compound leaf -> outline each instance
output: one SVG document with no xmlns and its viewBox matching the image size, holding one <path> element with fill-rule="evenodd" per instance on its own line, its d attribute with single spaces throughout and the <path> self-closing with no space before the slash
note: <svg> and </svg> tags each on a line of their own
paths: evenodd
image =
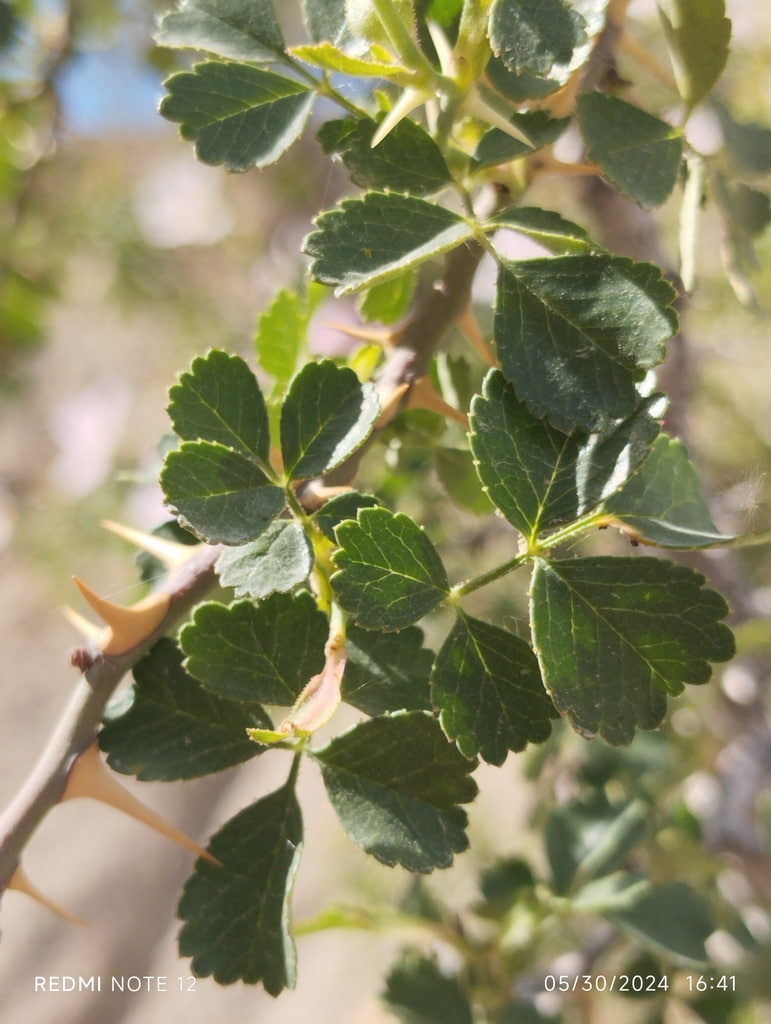
<svg viewBox="0 0 771 1024">
<path fill-rule="evenodd" d="M 452 630 L 439 651 L 432 674 L 431 696 L 439 710 L 441 725 L 448 737 L 457 742 L 458 748 L 467 758 L 480 755 L 490 764 L 501 765 L 510 751 L 522 751 L 529 742 L 542 743 L 549 737 L 554 710 L 543 687 L 536 657 L 527 643 L 508 631 L 460 613 Z"/>
<path fill-rule="evenodd" d="M 726 64 L 731 34 L 731 21 L 725 17 L 725 0 L 659 0 L 658 5 L 668 44 L 679 91 L 689 112 L 708 94 L 720 76 Z"/>
<path fill-rule="evenodd" d="M 320 672 L 324 664 L 324 647 L 328 634 L 328 621 L 308 592 L 294 596 L 276 594 L 257 605 L 250 601 L 241 601 L 229 606 L 210 601 L 196 609 L 192 623 L 184 627 L 180 636 L 181 647 L 187 656 L 186 667 L 209 690 L 235 700 L 291 706 L 310 678 Z"/>
<path fill-rule="evenodd" d="M 620 490 L 606 501 L 603 507 L 624 530 L 635 539 L 666 548 L 701 548 L 730 543 L 734 537 L 720 534 L 713 522 L 706 502 L 702 494 L 697 473 L 682 442 L 662 435 L 657 440 L 648 456 L 639 469 Z"/>
<path fill-rule="evenodd" d="M 185 443 L 167 455 L 160 480 L 168 504 L 175 509 L 182 524 L 209 543 L 242 544 L 259 536 L 285 507 L 284 489 L 273 484 L 254 459 L 217 443 L 198 441 Z"/>
<path fill-rule="evenodd" d="M 676 294 L 656 266 L 610 255 L 589 253 L 513 262 L 501 259 L 495 318 L 495 340 L 504 374 L 537 417 L 547 417 L 556 428 L 568 433 L 578 427 L 587 431 L 603 430 L 609 420 L 629 417 L 640 400 L 635 384 L 648 369 L 664 359 L 665 344 L 677 328 L 677 317 L 670 305 Z"/>
<path fill-rule="evenodd" d="M 422 630 L 417 627 L 409 627 L 396 634 L 367 630 L 349 625 L 346 640 L 348 659 L 342 681 L 342 699 L 372 717 L 400 710 L 430 710 L 429 680 L 434 653 L 423 646 L 424 638 Z"/>
<path fill-rule="evenodd" d="M 331 580 L 342 607 L 353 614 L 358 624 L 368 628 L 384 630 L 400 629 L 416 622 L 442 601 L 449 591 L 449 584 L 444 566 L 432 543 L 418 525 L 408 516 L 402 513 L 395 514 L 383 508 L 364 508 L 359 511 L 357 521 L 346 520 L 337 527 L 336 536 L 340 549 L 335 555 L 336 572 Z"/>
<path fill-rule="evenodd" d="M 181 651 L 171 639 L 163 638 L 137 664 L 133 671 L 135 683 L 119 703 L 120 714 L 107 720 L 99 735 L 100 748 L 107 753 L 109 765 L 118 772 L 135 775 L 140 780 L 173 780 L 198 777 L 225 769 L 249 759 L 259 752 L 244 731 L 250 727 L 271 727 L 270 721 L 259 704 L 243 705 L 208 692 L 183 669 Z"/>
<path fill-rule="evenodd" d="M 409 870 L 422 873 L 451 865 L 454 853 L 462 852 L 469 844 L 465 831 L 467 816 L 458 805 L 473 800 L 478 789 L 470 775 L 476 763 L 465 759 L 445 737 L 435 717 L 417 710 L 368 720 L 353 727 L 316 752 L 330 800 L 348 835 L 369 853 L 390 867 L 398 863 Z"/>
<path fill-rule="evenodd" d="M 170 403 L 168 410 L 175 432 L 185 441 L 203 440 L 220 444 L 258 459 L 264 467 L 268 466 L 270 442 L 268 416 L 262 393 L 255 377 L 243 359 L 219 350 L 213 350 L 207 356 L 194 359 L 190 371 L 183 373 L 169 392 Z"/>
<path fill-rule="evenodd" d="M 317 363 L 308 363 L 293 380 L 283 404 L 281 415 L 281 443 L 285 472 L 290 480 L 320 475 L 338 465 L 352 454 L 371 433 L 380 410 L 374 385 L 360 383 L 354 371 L 347 367 L 339 367 L 328 359 Z"/>
<path fill-rule="evenodd" d="M 227 548 L 217 561 L 216 570 L 223 586 L 234 588 L 237 597 L 249 596 L 258 600 L 276 592 L 285 593 L 295 588 L 307 578 L 313 566 L 314 559 L 312 546 L 301 524 L 295 520 L 274 520 L 257 539 L 245 545 Z"/>
<path fill-rule="evenodd" d="M 163 16 L 155 40 L 159 46 L 207 51 L 229 59 L 257 62 L 273 61 L 283 57 L 284 39 L 274 11 L 272 0 L 182 0 L 178 9 Z"/>
<path fill-rule="evenodd" d="M 729 660 L 735 651 L 732 633 L 720 620 L 729 612 L 723 596 L 703 586 L 705 578 L 696 571 L 658 558 L 589 557 L 558 561 L 536 560 L 531 589 L 531 619 L 534 642 L 546 688 L 558 710 L 569 718 L 574 728 L 588 738 L 599 734 L 614 746 L 631 743 L 636 728 L 651 729 L 660 724 L 666 712 L 666 694 L 679 695 L 687 684 L 704 684 L 711 676 L 710 663 Z"/>
<path fill-rule="evenodd" d="M 304 251 L 312 257 L 311 273 L 316 280 L 334 287 L 340 296 L 375 284 L 458 246 L 473 235 L 469 224 L 456 213 L 418 197 L 391 193 L 371 192 L 362 197 L 344 200 L 337 209 L 324 212 L 317 219 L 318 230 L 309 235 L 304 244 Z"/>
<path fill-rule="evenodd" d="M 501 58 L 508 69 L 515 72 L 525 71 L 541 77 L 546 77 L 555 64 L 568 64 L 576 47 L 586 39 L 585 23 L 580 14 L 561 0 L 494 0 L 490 15 L 490 40 L 493 53 Z"/>
<path fill-rule="evenodd" d="M 682 160 L 683 144 L 682 134 L 670 125 L 635 106 L 615 97 L 595 92 L 581 94 L 577 102 L 577 115 L 581 133 L 587 146 L 587 158 L 599 165 L 604 175 L 626 196 L 644 207 L 655 207 L 665 202 L 676 184 Z"/>
<path fill-rule="evenodd" d="M 251 985 L 261 982 L 268 993 L 276 997 L 284 988 L 294 986 L 296 978 L 296 951 L 290 932 L 290 901 L 293 882 L 299 863 L 303 838 L 302 820 L 292 777 L 285 785 L 237 814 L 211 839 L 208 849 L 220 864 L 199 858 L 194 873 L 187 881 L 179 906 L 179 915 L 185 922 L 179 937 L 179 954 L 192 957 L 192 969 L 201 977 L 212 976 L 222 986 L 239 980 Z"/>
<path fill-rule="evenodd" d="M 253 166 L 264 167 L 277 161 L 302 132 L 313 105 L 315 94 L 307 85 L 265 69 L 246 64 L 209 61 L 195 66 L 191 72 L 178 72 L 164 83 L 169 93 L 160 104 L 160 113 L 169 120 L 179 123 L 182 137 L 195 143 L 197 158 L 205 164 L 224 165 L 230 171 L 244 171 Z"/>
</svg>

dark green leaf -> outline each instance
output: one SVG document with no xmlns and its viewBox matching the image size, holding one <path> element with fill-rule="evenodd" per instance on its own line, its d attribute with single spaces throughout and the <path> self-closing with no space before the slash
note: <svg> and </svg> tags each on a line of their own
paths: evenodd
<svg viewBox="0 0 771 1024">
<path fill-rule="evenodd" d="M 490 497 L 510 522 L 532 543 L 542 530 L 575 520 L 593 510 L 606 495 L 617 490 L 646 456 L 659 429 L 658 425 L 650 416 L 646 402 L 626 420 L 610 425 L 603 434 L 563 433 L 530 413 L 498 370 L 491 370 L 484 383 L 483 392 L 473 400 L 471 414 L 471 445 L 478 473 Z"/>
<path fill-rule="evenodd" d="M 434 448 L 434 452 L 437 475 L 441 484 L 456 504 L 478 515 L 486 514 L 492 511 L 490 499 L 482 488 L 475 469 L 472 452 L 464 448 L 452 448 L 439 445 Z"/>
<path fill-rule="evenodd" d="M 561 254 L 583 252 L 601 249 L 590 240 L 584 228 L 552 211 L 536 207 L 513 207 L 495 216 L 488 224 L 510 229 L 529 237 L 550 251 Z"/>
<path fill-rule="evenodd" d="M 467 757 L 482 756 L 488 763 L 501 765 L 510 751 L 521 751 L 530 742 L 544 742 L 551 733 L 551 721 L 556 715 L 542 683 L 536 657 L 528 644 L 515 635 L 500 628 L 460 613 L 452 630 L 439 651 L 432 674 L 431 696 L 440 713 L 440 722 L 447 736 L 456 741 L 459 749 Z"/>
<path fill-rule="evenodd" d="M 250 759 L 260 751 L 248 738 L 245 730 L 249 727 L 271 728 L 270 720 L 259 705 L 246 706 L 206 692 L 182 667 L 182 654 L 172 640 L 163 637 L 133 669 L 135 683 L 122 703 L 123 713 L 108 720 L 99 734 L 100 749 L 108 753 L 108 764 L 118 772 L 135 775 L 140 780 L 172 780 L 197 777 L 222 770 Z"/>
<path fill-rule="evenodd" d="M 168 504 L 177 511 L 181 523 L 209 543 L 242 544 L 260 535 L 282 510 L 285 504 L 284 489 L 273 484 L 252 458 L 219 444 L 202 441 L 198 442 L 184 442 L 178 450 L 168 453 L 161 476 L 161 483 Z"/>
<path fill-rule="evenodd" d="M 194 66 L 193 71 L 176 73 L 164 83 L 169 93 L 160 104 L 160 113 L 169 120 L 179 123 L 182 137 L 196 143 L 196 156 L 204 163 L 215 165 L 224 164 L 228 170 L 243 171 L 253 166 L 264 167 L 277 161 L 302 132 L 312 107 L 315 94 L 307 85 L 252 65 L 211 61 Z"/>
<path fill-rule="evenodd" d="M 342 33 L 345 25 L 345 0 L 300 0 L 304 19 L 310 38 L 317 42 L 327 40 L 334 41 L 338 39 Z"/>
<path fill-rule="evenodd" d="M 602 254 L 583 254 L 513 262 L 501 260 L 495 319 L 495 338 L 503 372 L 536 417 L 546 417 L 557 428 L 568 433 L 578 427 L 590 432 L 604 429 L 609 419 L 623 419 L 631 414 L 640 400 L 634 383 L 665 356 L 665 344 L 677 328 L 677 316 L 670 305 L 676 293 L 654 265 Z"/>
<path fill-rule="evenodd" d="M 361 198 L 344 200 L 338 209 L 324 212 L 317 219 L 318 230 L 309 235 L 304 244 L 304 251 L 312 257 L 311 273 L 317 281 L 335 286 L 337 295 L 350 293 L 400 274 L 407 269 L 456 247 L 471 237 L 472 231 L 468 223 L 457 214 L 443 207 L 419 198 L 392 193 L 369 193 Z"/>
<path fill-rule="evenodd" d="M 493 56 L 489 61 L 486 70 L 486 76 L 494 89 L 508 99 L 518 103 L 522 103 L 527 100 L 544 98 L 560 88 L 562 83 L 561 76 L 546 79 L 526 72 L 518 73 L 510 71 L 501 59 Z"/>
<path fill-rule="evenodd" d="M 447 742 L 436 719 L 424 712 L 408 712 L 364 721 L 313 754 L 320 762 L 329 798 L 348 835 L 369 853 L 390 867 L 398 863 L 409 870 L 423 873 L 452 864 L 453 855 L 467 848 L 466 814 L 458 805 L 473 800 L 478 789 L 470 774 L 476 763 L 463 758 L 454 745 Z"/>
<path fill-rule="evenodd" d="M 223 586 L 234 588 L 237 597 L 249 596 L 258 601 L 276 592 L 285 593 L 295 588 L 307 578 L 313 566 L 314 559 L 312 546 L 301 524 L 295 520 L 278 520 L 269 525 L 257 539 L 247 544 L 227 549 L 218 559 L 216 570 Z"/>
<path fill-rule="evenodd" d="M 604 175 L 626 196 L 644 207 L 655 207 L 665 202 L 676 184 L 682 161 L 683 141 L 681 131 L 635 106 L 615 97 L 594 92 L 580 94 L 577 104 L 577 113 L 580 130 L 586 144 L 588 158 L 599 165 Z"/>
<path fill-rule="evenodd" d="M 379 405 L 373 384 L 361 384 L 353 370 L 347 367 L 337 367 L 330 359 L 316 363 L 308 363 L 294 379 L 283 404 L 281 416 L 281 442 L 285 473 L 291 480 L 317 476 L 338 465 L 352 454 L 369 435 L 379 414 Z"/>
<path fill-rule="evenodd" d="M 646 949 L 686 966 L 700 966 L 709 960 L 704 944 L 714 930 L 710 912 L 703 898 L 689 886 L 678 881 L 644 888 L 635 887 L 630 894 L 631 898 L 619 907 L 607 912 L 606 916 L 622 931 Z"/>
<path fill-rule="evenodd" d="M 159 46 L 193 49 L 210 52 L 226 58 L 255 62 L 273 61 L 283 55 L 284 41 L 271 0 L 182 0 L 177 10 L 164 15 L 155 38 Z"/>
<path fill-rule="evenodd" d="M 518 139 L 498 128 L 491 128 L 482 138 L 474 151 L 473 162 L 480 167 L 490 167 L 520 157 L 555 141 L 567 127 L 570 118 L 557 119 L 551 117 L 544 111 L 535 111 L 514 114 L 511 118 L 512 124 L 523 132 L 533 144 L 531 148 Z"/>
<path fill-rule="evenodd" d="M 440 149 L 425 129 L 409 118 L 402 119 L 376 147 L 372 148 L 372 139 L 380 123 L 370 118 L 350 119 L 326 121 L 317 135 L 325 153 L 339 155 L 348 169 L 353 183 L 364 189 L 390 190 L 422 196 L 438 191 L 452 182 L 452 177 Z"/>
<path fill-rule="evenodd" d="M 702 587 L 706 579 L 694 570 L 662 560 L 650 558 L 591 557 L 559 561 L 536 560 L 531 589 L 531 618 L 535 646 L 545 684 L 558 710 L 568 716 L 574 728 L 588 738 L 599 734 L 614 746 L 631 743 L 636 728 L 651 729 L 660 724 L 666 712 L 666 694 L 678 695 L 687 684 L 706 683 L 712 674 L 709 662 L 724 662 L 734 655 L 734 642 L 730 629 L 719 621 L 729 612 L 725 600 L 716 592 Z"/>
<path fill-rule="evenodd" d="M 725 0 L 657 0 L 669 47 L 678 88 L 688 112 L 708 94 L 719 78 L 726 65 L 731 34 L 731 21 L 725 17 Z"/>
<path fill-rule="evenodd" d="M 182 374 L 178 383 L 170 389 L 168 410 L 175 432 L 185 441 L 199 440 L 215 442 L 258 459 L 265 469 L 269 464 L 270 441 L 267 412 L 261 390 L 253 373 L 241 357 L 216 350 L 193 361 L 190 371 Z"/>
<path fill-rule="evenodd" d="M 179 937 L 180 955 L 192 957 L 193 972 L 202 977 L 212 976 L 221 985 L 242 981 L 248 984 L 262 983 L 269 994 L 276 996 L 285 988 L 294 986 L 296 978 L 296 952 L 290 932 L 289 902 L 302 847 L 303 835 L 301 812 L 294 793 L 294 777 L 286 785 L 237 814 L 211 839 L 208 849 L 220 862 L 218 866 L 202 858 L 197 861 L 195 872 L 187 882 L 179 907 L 179 915 L 185 922 Z"/>
<path fill-rule="evenodd" d="M 371 716 L 381 715 L 403 709 L 408 711 L 430 709 L 429 679 L 434 655 L 432 651 L 423 646 L 424 638 L 422 630 L 416 627 L 409 627 L 397 634 L 366 630 L 355 626 L 349 626 L 346 637 L 348 658 L 342 683 L 342 699 Z"/>
<path fill-rule="evenodd" d="M 417 953 L 410 952 L 404 955 L 400 961 L 392 967 L 388 975 L 383 999 L 393 1014 L 405 1024 L 474 1024 L 469 998 L 456 977 L 444 974 L 434 960 L 430 960 Z"/>
<path fill-rule="evenodd" d="M 718 115 L 725 144 L 732 162 L 740 173 L 753 177 L 766 174 L 771 170 L 771 129 L 759 123 L 737 121 L 723 104 L 713 101 L 713 105 Z"/>
<path fill-rule="evenodd" d="M 312 676 L 320 672 L 324 664 L 324 647 L 328 634 L 328 621 L 309 594 L 302 593 L 294 597 L 278 593 L 257 605 L 246 600 L 229 606 L 211 602 L 196 609 L 192 623 L 183 628 L 180 638 L 181 647 L 187 656 L 186 668 L 210 690 L 235 700 L 291 706 Z"/>
<path fill-rule="evenodd" d="M 374 496 L 352 491 L 347 491 L 330 499 L 313 516 L 314 521 L 330 540 L 336 541 L 334 530 L 339 523 L 347 519 L 356 519 L 359 508 L 374 507 L 378 506 L 378 501 Z"/>
<path fill-rule="evenodd" d="M 584 18 L 561 0 L 494 0 L 490 15 L 490 42 L 495 55 L 500 56 L 507 68 L 516 72 L 526 71 L 544 78 L 555 64 L 567 64 L 571 59 L 574 49 L 586 39 Z"/>
<path fill-rule="evenodd" d="M 666 548 L 700 548 L 729 543 L 734 538 L 720 534 L 713 522 L 706 502 L 701 492 L 697 471 L 689 459 L 685 446 L 680 441 L 661 435 L 638 471 L 624 485 L 620 490 L 605 502 L 603 509 L 622 525 L 624 532 L 637 539 Z"/>
<path fill-rule="evenodd" d="M 416 622 L 442 601 L 450 589 L 445 569 L 434 546 L 418 525 L 404 513 L 394 514 L 384 508 L 364 508 L 359 511 L 357 521 L 343 521 L 335 531 L 340 550 L 335 555 L 337 570 L 331 580 L 341 605 L 355 616 L 357 623 L 367 628 L 386 630 L 400 629 Z"/>
<path fill-rule="evenodd" d="M 523 893 L 531 893 L 536 883 L 532 870 L 527 862 L 519 858 L 498 859 L 480 874 L 479 885 L 483 900 L 473 905 L 474 914 L 498 921 L 502 920 L 505 914 Z"/>
</svg>

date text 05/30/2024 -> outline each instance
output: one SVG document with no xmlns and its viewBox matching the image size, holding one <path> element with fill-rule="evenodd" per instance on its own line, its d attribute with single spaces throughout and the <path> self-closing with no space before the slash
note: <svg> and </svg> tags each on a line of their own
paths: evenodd
<svg viewBox="0 0 771 1024">
<path fill-rule="evenodd" d="M 598 992 L 641 993 L 670 990 L 670 979 L 665 975 L 654 974 L 586 975 L 549 975 L 544 976 L 544 989 L 548 992 Z M 718 976 L 687 974 L 684 979 L 685 990 L 690 993 L 715 991 L 736 992 L 736 977 L 732 975 L 722 975 Z"/>
<path fill-rule="evenodd" d="M 195 992 L 197 979 L 191 976 L 179 976 L 175 977 L 159 976 L 112 975 L 103 977 L 98 975 L 84 976 L 60 975 L 62 976 L 34 976 L 34 991 L 52 993 L 89 992 L 128 992 L 132 993 Z"/>
</svg>

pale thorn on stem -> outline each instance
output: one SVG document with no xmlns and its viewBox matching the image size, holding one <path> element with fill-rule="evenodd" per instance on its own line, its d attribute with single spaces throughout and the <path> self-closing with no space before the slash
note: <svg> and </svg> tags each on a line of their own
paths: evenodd
<svg viewBox="0 0 771 1024">
<path fill-rule="evenodd" d="M 401 332 L 390 328 L 370 328 L 359 325 L 332 323 L 325 323 L 325 327 L 337 331 L 345 336 L 371 344 L 379 345 L 385 350 L 389 350 L 398 339 Z"/>
<path fill-rule="evenodd" d="M 168 613 L 171 597 L 166 593 L 155 593 L 131 606 L 118 605 L 99 596 L 77 577 L 73 577 L 74 582 L 82 595 L 89 605 L 108 625 L 95 637 L 103 653 L 110 655 L 122 654 L 135 648 L 156 630 L 162 623 Z"/>
<path fill-rule="evenodd" d="M 531 149 L 535 148 L 531 139 L 518 127 L 486 101 L 475 86 L 470 89 L 463 101 L 462 106 L 463 113 L 483 120 L 524 144 Z"/>
<path fill-rule="evenodd" d="M 489 367 L 496 367 L 498 362 L 494 352 L 488 341 L 482 334 L 470 303 L 456 321 L 457 326 L 468 339 L 477 353 Z"/>
<path fill-rule="evenodd" d="M 371 143 L 371 148 L 375 148 L 396 126 L 400 122 L 415 109 L 434 97 L 434 93 L 425 88 L 409 87 L 402 94 L 381 123 L 373 136 Z"/>
<path fill-rule="evenodd" d="M 143 804 L 117 782 L 99 756 L 99 744 L 95 742 L 77 757 L 71 769 L 62 797 L 62 801 L 79 798 L 91 798 L 109 805 L 152 828 L 167 838 L 188 850 L 216 864 L 220 863 L 216 858 L 183 832 L 167 822 L 158 814 Z"/>
<path fill-rule="evenodd" d="M 430 378 L 426 375 L 419 378 L 412 384 L 407 403 L 407 408 L 423 408 L 458 422 L 466 431 L 469 427 L 468 418 L 464 413 L 448 403 L 436 390 Z"/>
<path fill-rule="evenodd" d="M 373 430 L 379 430 L 388 425 L 397 413 L 405 397 L 411 386 L 409 383 L 403 383 L 394 387 L 389 393 L 380 396 L 380 402 L 381 412 L 374 426 Z"/>
<path fill-rule="evenodd" d="M 24 872 L 21 866 L 17 866 L 7 885 L 7 889 L 22 892 L 50 910 L 57 915 L 74 924 L 85 927 L 85 922 L 48 898 L 31 882 Z"/>
<path fill-rule="evenodd" d="M 188 561 L 199 545 L 191 545 L 183 544 L 155 535 L 149 534 L 126 525 L 109 520 L 102 520 L 102 526 L 106 529 L 156 558 L 172 571 L 177 570 Z"/>
</svg>

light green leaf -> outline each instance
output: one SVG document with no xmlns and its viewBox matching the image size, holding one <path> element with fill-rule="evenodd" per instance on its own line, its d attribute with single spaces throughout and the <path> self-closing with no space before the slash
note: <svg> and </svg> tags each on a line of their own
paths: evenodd
<svg viewBox="0 0 771 1024">
<path fill-rule="evenodd" d="M 207 692 L 182 667 L 182 654 L 172 639 L 162 638 L 137 664 L 133 671 L 135 683 L 120 701 L 120 714 L 110 716 L 99 733 L 100 748 L 108 754 L 108 763 L 115 771 L 133 775 L 143 781 L 194 778 L 220 771 L 248 760 L 259 752 L 245 734 L 248 727 L 270 727 L 270 719 L 258 704 L 247 705 L 231 701 Z"/>
<path fill-rule="evenodd" d="M 273 484 L 252 458 L 219 444 L 202 441 L 183 443 L 179 449 L 168 453 L 160 479 L 167 503 L 177 512 L 180 523 L 209 543 L 241 544 L 260 535 L 282 510 L 286 503 L 283 489 Z"/>
<path fill-rule="evenodd" d="M 703 966 L 709 959 L 704 943 L 715 929 L 708 906 L 702 897 L 687 884 L 676 882 L 657 885 L 633 887 L 618 908 L 607 911 L 605 915 L 613 924 L 645 949 L 685 967 Z"/>
<path fill-rule="evenodd" d="M 461 986 L 458 978 L 444 974 L 435 961 L 414 952 L 407 952 L 389 971 L 383 998 L 392 1013 L 405 1024 L 473 1024 L 474 1019 L 468 995 Z"/>
<path fill-rule="evenodd" d="M 760 123 L 737 121 L 722 103 L 713 100 L 712 104 L 719 118 L 726 148 L 731 161 L 740 174 L 752 177 L 767 174 L 771 169 L 771 129 Z"/>
<path fill-rule="evenodd" d="M 328 71 L 354 77 L 371 77 L 395 82 L 396 84 L 407 85 L 414 76 L 414 72 L 398 64 L 363 59 L 350 55 L 328 41 L 311 45 L 303 45 L 292 47 L 289 52 L 300 60 Z"/>
<path fill-rule="evenodd" d="M 495 55 L 500 56 L 507 68 L 516 72 L 526 71 L 545 78 L 555 64 L 568 64 L 576 47 L 586 39 L 584 18 L 569 5 L 561 0 L 493 0 L 490 15 L 490 42 Z"/>
<path fill-rule="evenodd" d="M 556 428 L 569 433 L 577 427 L 587 431 L 603 430 L 609 419 L 624 419 L 634 411 L 640 399 L 635 383 L 665 356 L 665 343 L 677 329 L 677 316 L 671 306 L 676 294 L 657 266 L 603 254 L 584 254 L 510 262 L 501 258 L 494 328 L 497 349 L 503 373 L 537 418 L 546 417 Z"/>
<path fill-rule="evenodd" d="M 437 476 L 444 489 L 457 505 L 477 515 L 484 515 L 492 511 L 492 505 L 487 493 L 483 490 L 475 468 L 472 452 L 464 448 L 454 448 L 438 445 L 434 449 L 435 461 Z"/>
<path fill-rule="evenodd" d="M 187 881 L 179 907 L 179 915 L 185 923 L 179 935 L 179 955 L 192 957 L 192 969 L 200 977 L 212 976 L 221 986 L 240 981 L 250 984 L 261 982 L 268 993 L 276 997 L 285 988 L 294 986 L 296 979 L 296 952 L 290 931 L 290 900 L 303 842 L 302 818 L 291 777 L 287 784 L 234 816 L 210 841 L 209 852 L 221 862 L 216 864 L 202 858 L 197 861 L 194 874 Z"/>
<path fill-rule="evenodd" d="M 372 148 L 372 140 L 382 118 L 377 121 L 369 118 L 334 120 L 328 121 L 319 129 L 318 137 L 325 154 L 338 154 L 348 169 L 353 183 L 364 189 L 385 189 L 422 196 L 438 191 L 452 182 L 452 177 L 440 149 L 425 129 L 409 118 L 400 121 L 376 147 Z"/>
<path fill-rule="evenodd" d="M 426 873 L 437 867 L 449 867 L 455 854 L 467 848 L 466 814 L 458 805 L 473 800 L 478 789 L 470 774 L 476 763 L 466 759 L 446 740 L 435 717 L 420 711 L 366 720 L 313 753 L 321 764 L 324 781 L 331 802 L 347 833 L 370 854 L 390 867 L 398 863 L 410 871 Z"/>
<path fill-rule="evenodd" d="M 356 521 L 346 520 L 337 527 L 336 536 L 340 549 L 335 556 L 337 571 L 332 578 L 332 583 L 342 607 L 353 614 L 357 623 L 367 628 L 385 630 L 399 629 L 417 622 L 449 594 L 449 584 L 445 569 L 432 543 L 416 523 L 404 513 L 394 514 L 383 508 L 365 508 L 360 510 Z"/>
<path fill-rule="evenodd" d="M 311 272 L 315 279 L 335 287 L 337 295 L 347 294 L 403 273 L 407 269 L 454 248 L 471 237 L 472 231 L 468 223 L 452 211 L 417 197 L 373 192 L 361 198 L 344 200 L 338 209 L 324 212 L 317 219 L 318 230 L 309 235 L 304 244 L 304 251 L 312 257 Z"/>
<path fill-rule="evenodd" d="M 491 370 L 485 380 L 482 393 L 472 401 L 470 442 L 478 474 L 490 498 L 512 524 L 532 543 L 543 530 L 578 519 L 598 506 L 604 497 L 616 491 L 647 455 L 660 428 L 647 411 L 651 402 L 645 402 L 626 420 L 611 424 L 603 434 L 564 433 L 532 415 L 499 370 Z"/>
<path fill-rule="evenodd" d="M 601 247 L 591 241 L 584 228 L 552 211 L 536 207 L 513 207 L 495 216 L 485 225 L 510 229 L 518 233 L 528 236 L 548 250 L 560 254 L 600 251 Z"/>
<path fill-rule="evenodd" d="M 312 546 L 301 524 L 295 520 L 276 520 L 267 527 L 257 539 L 247 544 L 226 549 L 217 561 L 216 570 L 223 586 L 233 588 L 238 597 L 248 596 L 258 600 L 277 592 L 284 593 L 292 590 L 307 579 L 313 566 L 314 559 Z"/>
<path fill-rule="evenodd" d="M 731 21 L 725 17 L 725 0 L 657 0 L 669 48 L 678 89 L 685 103 L 688 112 L 708 94 L 719 78 L 726 65 L 731 35 Z"/>
<path fill-rule="evenodd" d="M 432 651 L 423 646 L 424 638 L 423 631 L 416 627 L 408 627 L 397 634 L 366 630 L 349 624 L 346 640 L 348 659 L 342 681 L 342 699 L 372 717 L 402 710 L 430 710 L 429 678 L 434 655 Z"/>
<path fill-rule="evenodd" d="M 570 118 L 551 118 L 545 111 L 535 111 L 512 114 L 510 121 L 532 142 L 532 147 L 498 128 L 491 128 L 482 138 L 475 149 L 472 159 L 479 168 L 492 166 L 515 159 L 556 141 L 566 128 Z"/>
<path fill-rule="evenodd" d="M 160 46 L 201 50 L 231 59 L 260 63 L 284 58 L 284 40 L 271 0 L 182 0 L 178 9 L 163 16 L 155 41 Z"/>
<path fill-rule="evenodd" d="M 664 203 L 674 189 L 681 167 L 683 148 L 682 134 L 675 128 L 626 101 L 593 91 L 580 95 L 577 102 L 578 123 L 587 148 L 587 158 L 599 165 L 604 175 L 626 196 L 644 207 L 655 207 Z"/>
<path fill-rule="evenodd" d="M 389 325 L 401 320 L 407 313 L 415 292 L 417 275 L 414 270 L 409 269 L 400 275 L 375 285 L 361 295 L 358 305 L 359 312 L 363 320 Z"/>
<path fill-rule="evenodd" d="M 185 441 L 203 440 L 217 443 L 256 458 L 264 470 L 269 471 L 269 454 L 270 442 L 267 410 L 257 380 L 243 359 L 215 349 L 205 357 L 195 358 L 189 371 L 181 375 L 178 383 L 170 389 L 168 410 L 175 432 Z"/>
<path fill-rule="evenodd" d="M 666 548 L 701 548 L 730 543 L 735 537 L 720 534 L 713 522 L 706 502 L 702 494 L 697 471 L 689 459 L 685 446 L 680 441 L 661 435 L 640 468 L 621 489 L 604 503 L 603 508 L 623 530 L 634 539 Z"/>
<path fill-rule="evenodd" d="M 160 113 L 169 120 L 179 123 L 182 137 L 195 143 L 197 156 L 204 164 L 223 165 L 230 171 L 244 171 L 253 166 L 264 167 L 277 161 L 302 132 L 313 105 L 315 94 L 307 85 L 252 65 L 211 61 L 193 66 L 192 72 L 179 72 L 165 82 L 168 94 L 160 104 Z"/>
<path fill-rule="evenodd" d="M 557 709 L 568 717 L 574 728 L 587 738 L 599 734 L 613 746 L 631 743 L 636 728 L 654 729 L 666 715 L 666 694 L 678 695 L 687 684 L 707 683 L 712 673 L 709 662 L 727 661 L 735 654 L 732 632 L 720 621 L 729 612 L 726 602 L 717 592 L 704 588 L 705 578 L 694 570 L 654 558 L 589 557 L 558 561 L 536 559 L 530 601 L 534 645 L 540 664 L 544 683 Z"/>
<path fill-rule="evenodd" d="M 283 404 L 281 415 L 281 442 L 285 473 L 289 479 L 300 479 L 320 475 L 338 465 L 351 455 L 370 435 L 379 414 L 379 405 L 374 385 L 360 383 L 354 371 L 347 367 L 337 367 L 330 359 L 316 363 L 308 363 L 293 380 Z"/>
<path fill-rule="evenodd" d="M 268 308 L 263 311 L 258 320 L 255 342 L 255 350 L 260 367 L 278 383 L 281 395 L 296 370 L 299 357 L 306 339 L 309 317 L 309 312 L 297 293 L 284 289 L 277 294 Z"/>
<path fill-rule="evenodd" d="M 213 602 L 198 606 L 192 622 L 183 628 L 180 637 L 181 646 L 187 656 L 186 669 L 212 691 L 234 700 L 291 706 L 310 678 L 320 672 L 324 664 L 324 647 L 328 634 L 328 621 L 308 592 L 293 597 L 278 593 L 257 605 L 250 601 L 241 601 L 229 606 Z"/>
<path fill-rule="evenodd" d="M 459 749 L 467 758 L 480 755 L 490 764 L 501 765 L 510 751 L 522 751 L 529 742 L 544 742 L 551 733 L 551 719 L 557 717 L 542 684 L 536 657 L 527 643 L 506 630 L 459 613 L 454 626 L 438 653 L 432 674 L 431 693 L 434 705 L 438 707 L 442 727 L 449 738 L 456 741 Z"/>
</svg>

